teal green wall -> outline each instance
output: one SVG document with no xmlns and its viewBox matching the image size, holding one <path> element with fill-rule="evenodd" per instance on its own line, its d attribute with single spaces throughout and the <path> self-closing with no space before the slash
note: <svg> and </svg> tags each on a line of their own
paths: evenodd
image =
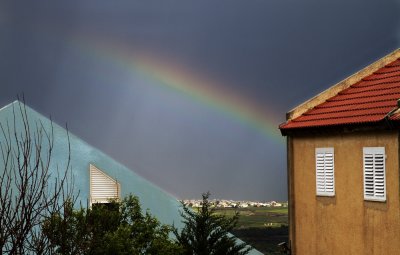
<svg viewBox="0 0 400 255">
<path fill-rule="evenodd" d="M 94 148 L 74 135 L 70 133 L 69 136 L 71 152 L 71 159 L 70 163 L 72 176 L 74 185 L 74 192 L 77 199 L 77 205 L 88 206 L 90 196 L 89 173 L 89 165 L 92 164 L 120 183 L 121 187 L 121 196 L 123 197 L 129 194 L 133 194 L 139 197 L 143 210 L 149 210 L 161 222 L 165 224 L 174 224 L 177 228 L 182 228 L 181 217 L 179 213 L 180 208 L 180 204 L 177 199 L 143 178 L 97 149 Z M 68 138 L 66 129 L 54 123 L 53 122 L 54 142 L 53 153 L 51 159 L 51 172 L 53 176 L 57 176 L 57 168 L 60 171 L 65 171 L 68 160 Z M 13 118 L 14 120 L 13 108 L 17 116 L 15 124 L 16 130 L 23 131 L 23 124 L 21 118 L 19 102 L 16 101 L 0 109 L 0 121 L 4 126 L 8 122 L 10 130 L 14 131 Z M 27 114 L 31 128 L 41 123 L 47 131 L 51 131 L 51 121 L 26 105 Z M 49 145 L 45 141 L 43 144 L 43 151 L 47 150 Z M 250 254 L 262 254 L 254 249 Z M 4 137 L 0 135 L 0 142 Z"/>
<path fill-rule="evenodd" d="M 143 178 L 97 149 L 94 148 L 71 133 L 69 135 L 71 151 L 71 159 L 70 163 L 74 186 L 75 194 L 77 197 L 77 205 L 87 206 L 89 202 L 89 198 L 90 192 L 89 187 L 89 166 L 91 163 L 119 182 L 121 186 L 121 196 L 123 197 L 131 193 L 139 197 L 143 210 L 149 209 L 151 213 L 157 217 L 162 223 L 169 224 L 174 224 L 178 227 L 181 226 L 181 218 L 179 213 L 180 205 L 177 199 Z M 61 171 L 65 171 L 68 160 L 68 138 L 66 130 L 53 122 L 54 142 L 54 147 L 51 159 L 51 172 L 55 177 L 57 168 Z M 4 107 L 0 111 L 0 123 L 4 123 L 8 122 L 10 126 L 10 130 L 14 130 L 13 123 L 13 107 L 17 117 L 15 126 L 17 130 L 23 131 L 23 123 L 20 118 L 21 117 L 19 103 L 17 101 Z M 36 124 L 41 122 L 47 131 L 51 131 L 51 124 L 50 120 L 27 106 L 26 109 L 32 133 Z M 48 145 L 45 141 L 43 151 L 47 151 Z M 4 139 L 1 135 L 0 139 Z"/>
</svg>

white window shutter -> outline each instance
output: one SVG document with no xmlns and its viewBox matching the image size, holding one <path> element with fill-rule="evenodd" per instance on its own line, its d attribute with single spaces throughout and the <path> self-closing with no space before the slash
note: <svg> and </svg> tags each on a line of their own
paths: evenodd
<svg viewBox="0 0 400 255">
<path fill-rule="evenodd" d="M 317 195 L 324 196 L 334 196 L 335 194 L 334 168 L 334 148 L 316 148 L 316 189 Z"/>
<path fill-rule="evenodd" d="M 120 186 L 118 182 L 90 163 L 90 204 L 97 203 L 106 203 L 110 201 L 110 199 L 114 199 L 118 200 L 120 196 L 119 197 L 120 190 Z"/>
<path fill-rule="evenodd" d="M 364 179 L 364 200 L 381 201 L 386 201 L 386 182 L 385 159 L 385 147 L 364 147 L 363 150 Z"/>
</svg>

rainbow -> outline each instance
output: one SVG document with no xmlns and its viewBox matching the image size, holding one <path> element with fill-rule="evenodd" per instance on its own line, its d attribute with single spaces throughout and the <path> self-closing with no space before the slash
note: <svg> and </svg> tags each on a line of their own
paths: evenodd
<svg viewBox="0 0 400 255">
<path fill-rule="evenodd" d="M 84 36 L 76 36 L 72 43 L 85 54 L 90 54 L 95 57 L 114 64 L 131 72 L 138 73 L 153 81 L 154 84 L 172 89 L 186 97 L 190 98 L 229 116 L 259 131 L 268 139 L 273 141 L 278 144 L 282 145 L 284 141 L 278 129 L 279 120 L 278 116 L 268 111 L 261 106 L 247 98 L 236 93 L 232 90 L 227 89 L 226 86 L 219 86 L 215 82 L 198 75 L 185 67 L 180 66 L 169 59 L 168 61 L 157 56 L 152 55 L 145 51 L 141 50 L 133 52 L 132 47 L 114 42 L 108 42 L 102 38 L 101 39 Z"/>
</svg>

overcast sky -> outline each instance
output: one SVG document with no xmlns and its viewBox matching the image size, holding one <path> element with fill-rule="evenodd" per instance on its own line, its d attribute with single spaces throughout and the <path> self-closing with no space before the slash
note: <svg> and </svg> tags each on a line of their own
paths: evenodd
<svg viewBox="0 0 400 255">
<path fill-rule="evenodd" d="M 214 197 L 231 199 L 286 200 L 286 155 L 285 140 L 279 136 L 278 125 L 284 121 L 285 112 L 365 66 L 399 47 L 400 31 L 399 1 L 354 1 L 222 0 L 182 1 L 175 0 L 117 1 L 0 1 L 0 106 L 14 101 L 17 94 L 24 92 L 28 105 L 62 125 L 67 122 L 71 132 L 98 148 L 178 198 L 194 198 L 209 190 Z"/>
</svg>

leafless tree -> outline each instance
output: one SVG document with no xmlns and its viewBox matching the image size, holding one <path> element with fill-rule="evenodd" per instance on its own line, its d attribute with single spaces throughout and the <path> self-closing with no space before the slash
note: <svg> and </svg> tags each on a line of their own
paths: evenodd
<svg viewBox="0 0 400 255">
<path fill-rule="evenodd" d="M 66 134 L 68 138 L 68 155 L 65 155 L 65 162 L 53 162 L 54 141 L 53 123 L 50 119 L 50 125 L 45 124 L 39 119 L 33 119 L 28 113 L 24 101 L 18 101 L 12 105 L 12 119 L 0 121 L 0 250 L 0 254 L 52 254 L 52 246 L 41 230 L 41 224 L 46 217 L 55 213 L 62 213 L 66 203 L 71 201 L 73 189 L 72 178 L 70 167 L 71 151 L 68 130 Z M 58 168 L 62 163 L 63 167 Z"/>
</svg>

